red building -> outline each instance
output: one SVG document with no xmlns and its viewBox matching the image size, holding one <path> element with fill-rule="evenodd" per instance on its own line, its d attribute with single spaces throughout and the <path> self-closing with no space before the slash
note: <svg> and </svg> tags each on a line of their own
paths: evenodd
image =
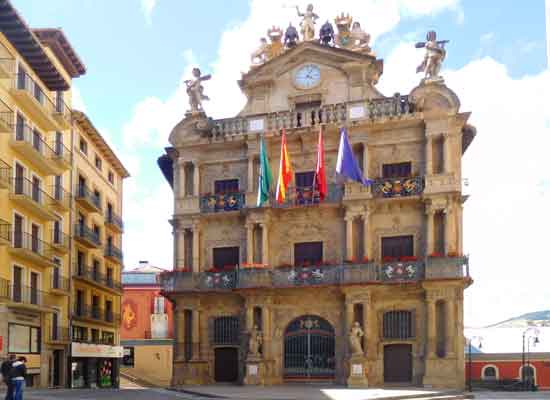
<svg viewBox="0 0 550 400">
<path fill-rule="evenodd" d="M 468 338 L 472 338 L 472 361 L 470 365 L 468 354 L 470 348 L 466 347 L 466 382 L 471 378 L 474 381 L 511 380 L 516 379 L 521 381 L 523 375 L 526 381 L 532 380 L 539 390 L 550 390 L 550 328 L 525 327 L 521 328 L 502 328 L 471 329 L 466 331 L 466 343 L 468 343 Z"/>
<path fill-rule="evenodd" d="M 157 275 L 165 270 L 151 266 L 146 262 L 140 262 L 140 266 L 133 270 L 123 272 L 122 277 L 123 295 L 121 307 L 121 344 L 124 348 L 124 354 L 122 366 L 122 372 L 159 385 L 168 385 L 170 381 L 172 368 L 172 361 L 173 317 L 172 304 L 160 294 L 160 287 L 157 281 Z"/>
</svg>

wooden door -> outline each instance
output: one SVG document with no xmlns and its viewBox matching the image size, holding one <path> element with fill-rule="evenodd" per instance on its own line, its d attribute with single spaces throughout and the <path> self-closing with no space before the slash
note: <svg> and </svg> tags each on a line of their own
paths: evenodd
<svg viewBox="0 0 550 400">
<path fill-rule="evenodd" d="M 238 349 L 231 347 L 224 347 L 220 348 L 215 348 L 215 382 L 236 382 L 238 378 Z"/>
<path fill-rule="evenodd" d="M 408 344 L 393 344 L 384 346 L 384 382 L 391 383 L 404 383 L 412 381 L 412 345 Z"/>
</svg>

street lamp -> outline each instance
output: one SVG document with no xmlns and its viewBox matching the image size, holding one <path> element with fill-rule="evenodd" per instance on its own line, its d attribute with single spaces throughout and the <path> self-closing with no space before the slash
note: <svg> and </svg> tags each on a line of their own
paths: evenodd
<svg viewBox="0 0 550 400">
<path fill-rule="evenodd" d="M 523 332 L 522 339 L 522 357 L 521 376 L 522 388 L 525 392 L 526 388 L 525 373 L 525 340 L 527 337 L 528 345 L 528 351 L 527 355 L 529 356 L 529 348 L 530 340 L 534 338 L 533 343 L 536 344 L 540 342 L 538 338 L 540 331 L 535 327 L 529 327 Z"/>
<path fill-rule="evenodd" d="M 468 358 L 469 362 L 467 363 L 469 364 L 468 369 L 468 391 L 472 392 L 472 342 L 473 340 L 477 340 L 479 344 L 478 349 L 482 349 L 482 342 L 483 338 L 480 336 L 473 336 L 468 338 Z"/>
</svg>

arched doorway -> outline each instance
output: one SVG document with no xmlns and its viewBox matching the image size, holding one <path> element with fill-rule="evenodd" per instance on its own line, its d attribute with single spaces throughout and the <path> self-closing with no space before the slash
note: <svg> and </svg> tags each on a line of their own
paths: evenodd
<svg viewBox="0 0 550 400">
<path fill-rule="evenodd" d="M 286 328 L 284 336 L 284 378 L 288 380 L 333 380 L 335 375 L 335 340 L 334 329 L 330 323 L 324 319 L 320 317 L 312 315 L 305 315 L 293 320 Z"/>
</svg>

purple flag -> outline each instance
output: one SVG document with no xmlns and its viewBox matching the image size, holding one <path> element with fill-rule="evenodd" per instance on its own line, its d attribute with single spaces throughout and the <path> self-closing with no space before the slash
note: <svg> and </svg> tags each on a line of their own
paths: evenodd
<svg viewBox="0 0 550 400">
<path fill-rule="evenodd" d="M 372 181 L 365 178 L 364 177 L 355 158 L 348 139 L 346 128 L 343 127 L 340 129 L 341 135 L 336 166 L 336 177 L 347 178 L 360 183 L 366 186 L 372 184 Z"/>
</svg>

